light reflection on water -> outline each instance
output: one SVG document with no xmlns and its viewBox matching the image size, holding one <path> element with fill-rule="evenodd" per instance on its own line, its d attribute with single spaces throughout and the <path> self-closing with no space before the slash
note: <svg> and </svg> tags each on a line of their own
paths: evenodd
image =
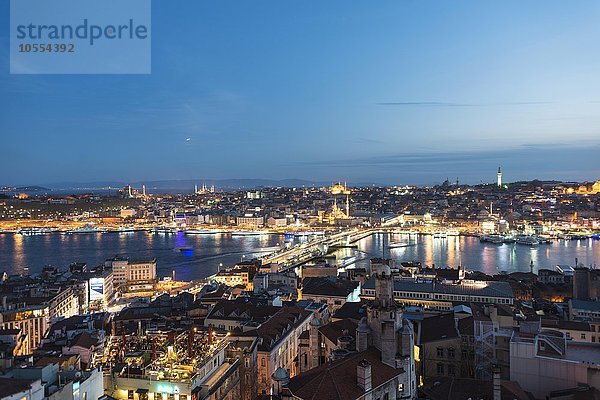
<svg viewBox="0 0 600 400">
<path fill-rule="evenodd" d="M 550 244 L 544 244 L 533 248 L 516 244 L 505 244 L 499 245 L 480 242 L 477 237 L 461 237 L 435 238 L 431 236 L 413 236 L 393 234 L 389 235 L 377 234 L 358 242 L 360 255 L 367 258 L 376 256 L 380 257 L 382 253 L 382 246 L 390 241 L 411 243 L 416 242 L 414 246 L 401 247 L 385 250 L 386 257 L 396 259 L 397 263 L 404 261 L 419 261 L 426 265 L 440 267 L 456 267 L 460 265 L 471 270 L 479 270 L 489 274 L 493 274 L 502 271 L 512 272 L 517 271 L 528 271 L 533 260 L 535 272 L 539 268 L 554 268 L 555 265 L 564 264 L 573 266 L 577 257 L 580 263 L 589 266 L 594 266 L 600 263 L 600 242 L 592 240 L 576 241 L 569 241 L 557 240 Z M 357 262 L 360 267 L 366 265 L 368 260 Z"/>
<path fill-rule="evenodd" d="M 0 234 L 0 270 L 12 273 L 39 273 L 44 265 L 50 264 L 65 268 L 72 262 L 86 262 L 90 266 L 100 265 L 106 259 L 118 254 L 128 255 L 133 258 L 157 258 L 159 276 L 169 276 L 174 269 L 178 278 L 186 280 L 202 278 L 216 272 L 219 265 L 230 266 L 242 260 L 251 259 L 259 249 L 266 249 L 284 245 L 284 235 L 234 236 L 227 234 L 201 235 L 159 235 L 145 232 L 122 234 L 113 233 L 105 234 L 23 236 L 10 234 Z M 600 242 L 591 240 L 581 241 L 555 241 L 551 244 L 541 245 L 535 248 L 514 244 L 497 245 L 481 243 L 477 237 L 450 237 L 443 239 L 426 236 L 412 236 L 396 234 L 376 234 L 359 241 L 357 249 L 344 248 L 335 252 L 338 259 L 354 255 L 359 259 L 356 266 L 366 266 L 370 257 L 392 257 L 398 261 L 419 261 L 425 264 L 440 267 L 461 265 L 472 270 L 479 270 L 491 274 L 501 271 L 529 271 L 531 260 L 535 268 L 552 268 L 558 264 L 574 265 L 575 259 L 587 266 L 600 263 Z M 407 242 L 407 247 L 388 248 L 390 242 Z"/>
</svg>

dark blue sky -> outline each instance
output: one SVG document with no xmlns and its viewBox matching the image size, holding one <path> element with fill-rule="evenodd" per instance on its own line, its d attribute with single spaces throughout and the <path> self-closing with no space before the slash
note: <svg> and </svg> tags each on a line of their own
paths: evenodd
<svg viewBox="0 0 600 400">
<path fill-rule="evenodd" d="M 376 1 L 257 1 L 153 0 L 152 75 L 8 75 L 8 0 L 0 3 L 0 158 L 0 184 L 39 184 L 68 181 L 253 178 L 367 181 L 395 184 L 440 182 L 447 177 L 473 183 L 494 181 L 497 165 L 502 165 L 507 180 L 534 179 L 592 180 L 600 177 L 600 3 L 596 1 Z"/>
</svg>

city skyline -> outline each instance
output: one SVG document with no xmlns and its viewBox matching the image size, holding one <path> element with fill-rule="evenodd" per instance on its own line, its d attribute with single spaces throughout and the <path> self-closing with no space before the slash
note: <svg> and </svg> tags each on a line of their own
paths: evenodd
<svg viewBox="0 0 600 400">
<path fill-rule="evenodd" d="M 475 2 L 451 3 L 384 2 L 369 8 L 350 2 L 313 6 L 271 2 L 250 5 L 197 3 L 169 4 L 156 1 L 153 6 L 151 75 L 8 75 L 8 68 L 0 72 L 3 144 L 3 160 L 8 167 L 0 170 L 0 185 L 42 185 L 54 182 L 137 181 L 189 179 L 300 179 L 325 182 L 333 179 L 384 184 L 435 184 L 447 179 L 473 184 L 495 181 L 495 169 L 502 164 L 505 181 L 552 179 L 571 181 L 596 180 L 600 175 L 600 166 L 595 162 L 600 149 L 599 88 L 600 55 L 594 49 L 599 31 L 600 4 L 583 1 L 578 8 L 558 2 L 483 4 Z M 1 5 L 0 25 L 8 26 L 8 1 Z M 0 34 L 0 45 L 7 48 L 9 40 L 4 29 Z"/>
</svg>

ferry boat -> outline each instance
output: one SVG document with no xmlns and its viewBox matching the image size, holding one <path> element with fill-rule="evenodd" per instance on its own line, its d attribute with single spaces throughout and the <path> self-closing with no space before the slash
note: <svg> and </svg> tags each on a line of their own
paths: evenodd
<svg viewBox="0 0 600 400">
<path fill-rule="evenodd" d="M 480 242 L 486 243 L 499 244 L 503 244 L 504 242 L 504 237 L 500 235 L 484 235 L 480 237 Z"/>
<path fill-rule="evenodd" d="M 537 246 L 541 243 L 540 242 L 536 237 L 532 236 L 522 235 L 520 235 L 516 237 L 516 243 L 518 244 L 531 246 L 532 247 Z"/>
<path fill-rule="evenodd" d="M 451 229 L 446 232 L 447 234 L 447 236 L 459 236 L 460 234 L 460 232 L 459 231 L 455 229 Z"/>
<path fill-rule="evenodd" d="M 504 238 L 503 239 L 504 243 L 515 243 L 516 241 L 515 237 L 511 235 L 506 235 L 502 237 Z"/>
<path fill-rule="evenodd" d="M 268 232 L 264 231 L 234 231 L 230 233 L 233 235 L 231 236 L 253 236 L 268 235 Z"/>
<path fill-rule="evenodd" d="M 102 233 L 106 233 L 107 231 L 96 227 L 90 224 L 87 224 L 83 226 L 83 227 L 70 230 L 68 230 L 64 233 L 69 234 L 89 234 Z"/>
<path fill-rule="evenodd" d="M 130 226 L 125 226 L 127 227 L 119 227 L 117 230 L 118 233 L 132 233 L 137 231 L 138 230 L 134 227 Z"/>
<path fill-rule="evenodd" d="M 187 229 L 185 230 L 185 234 L 213 234 L 220 233 L 223 231 L 219 231 L 214 229 L 205 228 L 203 229 Z"/>
<path fill-rule="evenodd" d="M 443 239 L 447 238 L 447 233 L 445 232 L 436 232 L 433 234 L 433 238 L 436 239 Z"/>
<path fill-rule="evenodd" d="M 151 231 L 155 234 L 164 234 L 162 235 L 169 234 L 175 234 L 178 232 L 177 228 L 173 227 L 159 226 L 158 227 L 154 227 Z"/>
<path fill-rule="evenodd" d="M 44 235 L 49 234 L 53 232 L 53 230 L 46 228 L 33 227 L 29 227 L 27 228 L 23 228 L 19 229 L 16 233 L 24 236 L 31 236 Z"/>
</svg>

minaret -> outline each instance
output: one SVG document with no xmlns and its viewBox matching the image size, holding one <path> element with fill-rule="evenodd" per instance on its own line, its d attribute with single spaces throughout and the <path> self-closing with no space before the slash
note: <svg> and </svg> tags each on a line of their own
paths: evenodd
<svg viewBox="0 0 600 400">
<path fill-rule="evenodd" d="M 142 194 L 145 198 L 146 194 L 146 188 L 144 184 L 142 186 Z"/>
<path fill-rule="evenodd" d="M 194 194 L 198 194 L 198 187 L 196 183 L 194 186 Z"/>
<path fill-rule="evenodd" d="M 502 187 L 502 172 L 500 167 L 498 167 L 497 178 L 497 185 L 498 187 Z"/>
<path fill-rule="evenodd" d="M 132 194 L 132 190 L 131 185 L 128 185 L 128 194 L 129 198 L 133 197 Z"/>
</svg>

